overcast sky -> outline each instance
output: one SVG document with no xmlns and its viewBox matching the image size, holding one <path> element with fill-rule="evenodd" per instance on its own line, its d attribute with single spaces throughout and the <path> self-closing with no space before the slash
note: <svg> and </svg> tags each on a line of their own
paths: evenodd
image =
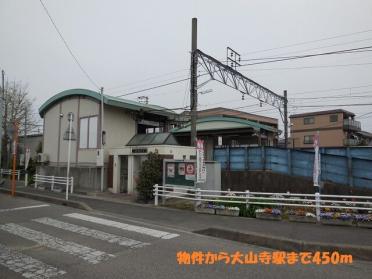
<svg viewBox="0 0 372 279">
<path fill-rule="evenodd" d="M 198 48 L 212 56 L 224 61 L 228 45 L 243 55 L 242 59 L 262 58 L 334 51 L 372 45 L 372 1 L 362 0 L 229 0 L 160 0 L 156 1 L 96 0 L 42 0 L 74 53 L 87 72 L 98 85 L 105 87 L 105 93 L 114 96 L 124 94 L 184 78 L 189 75 L 191 36 L 191 17 L 198 17 Z M 38 0 L 0 0 L 0 68 L 5 70 L 7 79 L 21 81 L 29 86 L 29 92 L 35 99 L 37 108 L 50 97 L 63 90 L 74 88 L 85 88 L 97 90 L 81 71 L 68 52 Z M 245 75 L 280 94 L 287 89 L 289 98 L 314 98 L 310 99 L 290 99 L 289 113 L 295 113 L 338 108 L 334 107 L 300 107 L 305 105 L 372 104 L 372 51 L 363 53 L 326 56 L 244 67 L 240 69 Z M 213 89 L 212 93 L 201 95 L 199 110 L 219 106 L 234 108 L 245 106 L 242 110 L 279 118 L 278 112 L 268 105 L 259 106 L 258 100 L 247 97 L 243 102 L 239 93 L 214 81 L 207 84 L 200 90 Z M 189 105 L 188 81 L 173 85 L 128 96 L 132 101 L 142 95 L 148 96 L 151 103 L 173 108 Z M 372 112 L 372 105 L 341 107 L 360 115 Z M 372 132 L 372 113 L 360 118 L 363 129 Z M 281 47 L 310 41 L 317 41 L 290 47 Z"/>
</svg>

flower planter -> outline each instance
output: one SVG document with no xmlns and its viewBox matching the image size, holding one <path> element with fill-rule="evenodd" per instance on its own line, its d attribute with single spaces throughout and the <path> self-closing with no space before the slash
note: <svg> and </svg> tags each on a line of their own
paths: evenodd
<svg viewBox="0 0 372 279">
<path fill-rule="evenodd" d="M 216 213 L 217 215 L 232 216 L 239 216 L 239 210 L 222 209 L 221 209 L 216 209 Z"/>
<path fill-rule="evenodd" d="M 288 216 L 289 221 L 294 222 L 313 223 L 316 223 L 316 218 L 308 216 L 289 215 Z"/>
<path fill-rule="evenodd" d="M 353 225 L 353 221 L 352 219 L 348 220 L 334 219 L 321 219 L 321 223 L 327 225 L 344 226 L 351 226 Z"/>
<path fill-rule="evenodd" d="M 357 222 L 357 226 L 360 227 L 368 228 L 372 229 L 372 222 Z"/>
<path fill-rule="evenodd" d="M 256 212 L 256 218 L 260 219 L 269 220 L 275 220 L 280 221 L 282 219 L 281 215 L 267 214 L 269 213 L 260 212 Z"/>
<path fill-rule="evenodd" d="M 200 213 L 206 214 L 210 214 L 214 215 L 215 213 L 215 209 L 213 208 L 197 207 L 195 208 L 195 212 Z"/>
</svg>

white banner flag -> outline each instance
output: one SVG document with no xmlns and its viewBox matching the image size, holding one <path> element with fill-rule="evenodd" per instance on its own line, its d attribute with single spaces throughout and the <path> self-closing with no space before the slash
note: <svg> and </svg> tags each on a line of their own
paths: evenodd
<svg viewBox="0 0 372 279">
<path fill-rule="evenodd" d="M 197 183 L 204 183 L 206 180 L 206 170 L 204 154 L 204 141 L 202 140 L 197 140 L 197 150 L 196 148 L 197 156 Z"/>
</svg>

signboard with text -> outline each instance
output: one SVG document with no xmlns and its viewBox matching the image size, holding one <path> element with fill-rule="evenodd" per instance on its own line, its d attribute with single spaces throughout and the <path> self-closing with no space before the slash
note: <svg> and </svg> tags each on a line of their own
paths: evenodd
<svg viewBox="0 0 372 279">
<path fill-rule="evenodd" d="M 181 160 L 165 159 L 163 162 L 163 185 L 172 185 L 193 187 L 195 185 L 196 175 L 196 162 L 192 160 Z"/>
</svg>

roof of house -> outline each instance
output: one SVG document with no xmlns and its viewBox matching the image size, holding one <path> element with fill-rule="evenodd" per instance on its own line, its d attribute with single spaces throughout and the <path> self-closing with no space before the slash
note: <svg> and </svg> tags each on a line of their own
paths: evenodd
<svg viewBox="0 0 372 279">
<path fill-rule="evenodd" d="M 347 116 L 355 116 L 355 114 L 351 112 L 341 109 L 337 109 L 333 110 L 329 110 L 323 111 L 311 112 L 299 114 L 294 114 L 289 116 L 289 118 L 295 118 L 308 116 L 323 115 L 329 114 L 342 113 Z"/>
<path fill-rule="evenodd" d="M 169 117 L 177 115 L 177 113 L 173 111 L 163 107 L 155 105 L 145 104 L 112 96 L 104 95 L 104 104 L 111 106 L 122 108 L 135 111 L 142 111 L 157 115 Z M 45 113 L 50 107 L 64 98 L 74 96 L 84 96 L 92 98 L 100 102 L 101 100 L 101 94 L 97 92 L 91 90 L 85 89 L 69 89 L 61 92 L 53 96 L 46 101 L 39 109 L 39 113 L 42 118 Z"/>
<path fill-rule="evenodd" d="M 145 146 L 152 145 L 179 145 L 175 137 L 170 133 L 151 133 L 149 134 L 137 134 L 131 138 L 131 139 L 127 144 L 127 146 L 142 146 L 147 145 Z"/>
<path fill-rule="evenodd" d="M 270 126 L 261 124 L 256 122 L 238 118 L 217 116 L 208 117 L 197 119 L 197 131 L 203 131 L 224 130 L 237 129 L 252 128 L 255 130 L 263 129 L 272 132 L 277 132 L 277 129 Z M 184 127 L 175 128 L 170 132 L 175 133 L 181 133 L 190 132 L 191 128 L 191 123 L 187 123 Z"/>
<path fill-rule="evenodd" d="M 263 120 L 261 121 L 263 122 L 267 122 L 271 124 L 278 124 L 278 119 L 270 117 L 254 114 L 247 112 L 241 111 L 234 109 L 227 108 L 221 107 L 215 107 L 217 108 L 212 108 L 198 111 L 197 113 L 199 117 L 216 116 L 220 116 L 233 117 L 249 119 L 252 118 L 255 120 L 254 118 Z"/>
</svg>

